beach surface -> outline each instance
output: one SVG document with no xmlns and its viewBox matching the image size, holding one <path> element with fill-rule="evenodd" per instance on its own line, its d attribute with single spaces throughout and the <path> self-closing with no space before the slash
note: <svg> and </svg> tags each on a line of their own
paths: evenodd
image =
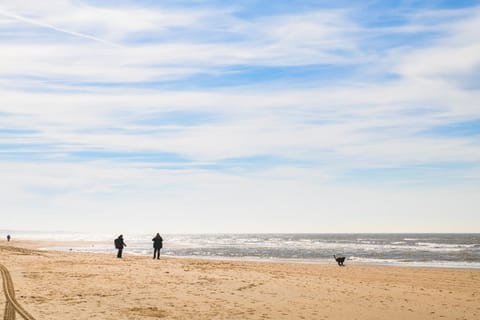
<svg viewBox="0 0 480 320">
<path fill-rule="evenodd" d="M 17 241 L 10 242 L 0 241 L 0 263 L 7 267 L 13 279 L 17 301 L 37 319 L 248 319 L 476 319 L 480 319 L 480 270 L 368 266 L 350 265 L 339 267 L 334 263 L 321 265 L 307 264 L 205 260 L 166 258 L 154 260 L 150 257 L 128 255 L 128 247 L 122 259 L 117 259 L 113 249 L 111 255 L 83 253 L 42 251 L 37 249 L 43 247 L 76 244 Z M 0 297 L 0 309 L 3 313 L 5 298 L 3 293 Z"/>
</svg>

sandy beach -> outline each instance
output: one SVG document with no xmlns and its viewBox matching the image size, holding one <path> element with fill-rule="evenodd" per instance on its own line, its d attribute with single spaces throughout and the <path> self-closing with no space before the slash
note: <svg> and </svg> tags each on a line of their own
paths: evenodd
<svg viewBox="0 0 480 320">
<path fill-rule="evenodd" d="M 63 252 L 49 252 L 35 249 L 55 244 L 22 241 L 8 243 L 3 240 L 0 244 L 0 263 L 8 268 L 12 276 L 18 302 L 37 319 L 253 319 L 480 319 L 480 270 L 390 267 L 348 265 L 342 268 L 333 263 L 326 265 L 202 260 L 171 258 L 154 260 L 149 257 L 133 256 L 125 250 L 124 259 L 117 259 L 112 248 L 112 255 Z M 2 306 L 5 298 L 2 293 L 0 300 Z"/>
</svg>

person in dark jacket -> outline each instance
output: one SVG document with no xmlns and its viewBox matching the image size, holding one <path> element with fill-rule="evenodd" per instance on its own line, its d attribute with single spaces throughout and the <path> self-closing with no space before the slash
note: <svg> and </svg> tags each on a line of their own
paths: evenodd
<svg viewBox="0 0 480 320">
<path fill-rule="evenodd" d="M 122 258 L 122 254 L 123 248 L 127 246 L 124 241 L 123 239 L 123 235 L 121 235 L 117 238 L 116 238 L 114 242 L 116 249 L 118 249 L 117 258 Z"/>
<path fill-rule="evenodd" d="M 160 250 L 162 249 L 163 245 L 163 239 L 158 232 L 155 237 L 152 239 L 153 243 L 154 253 L 153 259 L 158 258 L 156 259 L 160 259 Z"/>
</svg>

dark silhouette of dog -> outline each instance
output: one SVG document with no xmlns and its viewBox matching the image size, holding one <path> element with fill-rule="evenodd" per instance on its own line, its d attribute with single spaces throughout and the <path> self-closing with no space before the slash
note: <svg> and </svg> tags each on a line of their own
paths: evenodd
<svg viewBox="0 0 480 320">
<path fill-rule="evenodd" d="M 334 256 L 334 258 L 338 264 L 340 266 L 344 266 L 345 257 L 336 257 L 336 255 L 332 255 Z"/>
</svg>

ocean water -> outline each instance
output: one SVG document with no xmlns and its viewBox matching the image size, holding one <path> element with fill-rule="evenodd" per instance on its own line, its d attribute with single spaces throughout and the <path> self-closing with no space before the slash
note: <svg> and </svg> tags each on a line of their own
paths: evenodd
<svg viewBox="0 0 480 320">
<path fill-rule="evenodd" d="M 480 268 L 480 234 L 182 234 L 162 234 L 164 241 L 163 255 L 179 257 L 191 257 L 211 259 L 225 259 L 271 261 L 288 261 L 300 263 L 334 263 L 333 254 L 347 257 L 346 264 L 370 264 L 404 266 L 421 266 L 459 268 Z M 104 253 L 114 254 L 113 239 L 118 235 L 56 232 L 52 233 L 40 232 L 10 232 L 16 239 L 60 240 L 84 240 L 105 241 L 109 243 L 70 248 L 64 247 L 48 248 L 52 250 Z M 152 234 L 123 234 L 128 247 L 124 251 L 124 255 L 152 255 Z"/>
</svg>

